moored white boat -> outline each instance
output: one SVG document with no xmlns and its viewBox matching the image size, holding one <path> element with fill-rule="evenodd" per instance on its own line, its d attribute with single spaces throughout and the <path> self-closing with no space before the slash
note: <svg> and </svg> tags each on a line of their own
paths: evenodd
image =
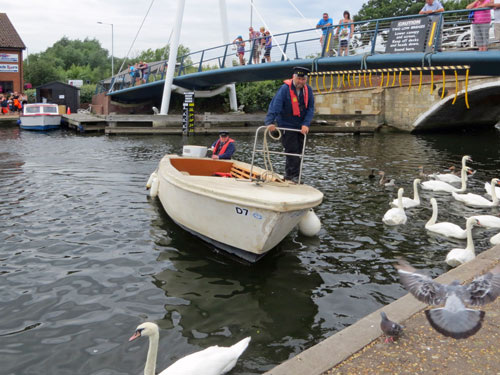
<svg viewBox="0 0 500 375">
<path fill-rule="evenodd" d="M 218 160 L 203 158 L 182 157 L 175 155 L 166 155 L 160 162 L 152 182 L 152 189 L 157 189 L 159 198 L 166 212 L 178 225 L 197 236 L 221 249 L 251 262 L 256 261 L 283 240 L 312 208 L 317 206 L 322 202 L 323 194 L 311 186 L 270 178 L 264 181 L 260 178 L 266 174 L 264 169 L 243 162 L 232 160 Z M 255 179 L 250 179 L 250 169 Z"/>
<path fill-rule="evenodd" d="M 22 114 L 19 119 L 19 124 L 22 129 L 31 130 L 48 130 L 60 128 L 61 116 L 58 111 L 58 105 L 49 103 L 33 103 L 24 105 Z"/>
</svg>

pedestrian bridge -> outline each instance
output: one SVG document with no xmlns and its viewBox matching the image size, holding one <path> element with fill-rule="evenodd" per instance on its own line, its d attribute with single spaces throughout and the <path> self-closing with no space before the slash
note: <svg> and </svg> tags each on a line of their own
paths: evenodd
<svg viewBox="0 0 500 375">
<path fill-rule="evenodd" d="M 314 90 L 324 90 L 326 76 L 370 75 L 377 78 L 381 85 L 389 85 L 389 76 L 398 71 L 406 76 L 416 74 L 427 76 L 435 75 L 438 80 L 442 71 L 461 76 L 500 76 L 500 54 L 499 43 L 491 34 L 489 50 L 485 52 L 477 52 L 467 9 L 462 11 L 442 12 L 435 16 L 416 15 L 373 20 L 354 23 L 354 34 L 350 42 L 349 56 L 338 56 L 338 40 L 334 26 L 328 29 L 323 46 L 319 42 L 322 31 L 317 29 L 307 29 L 272 35 L 271 62 L 261 63 L 261 57 L 255 59 L 255 41 L 246 41 L 245 53 L 246 65 L 239 65 L 234 44 L 220 45 L 178 57 L 172 87 L 176 92 L 195 91 L 198 97 L 215 95 L 224 92 L 228 84 L 243 82 L 286 79 L 290 77 L 294 66 L 311 68 L 310 83 Z M 99 89 L 116 102 L 133 103 L 152 101 L 156 103 L 162 99 L 167 65 L 167 60 L 149 63 L 147 82 L 142 84 L 135 84 L 126 70 L 103 82 Z M 418 49 L 405 44 L 405 40 L 398 40 L 394 30 L 400 25 L 424 25 L 424 32 L 418 31 Z M 496 85 L 474 88 L 471 93 L 471 101 L 484 96 L 497 95 L 500 88 Z M 432 108 L 425 113 L 432 118 L 443 109 Z M 416 126 L 423 129 L 431 123 L 422 119 Z M 456 116 L 456 106 L 448 115 Z M 333 89 L 344 88 L 337 84 Z"/>
</svg>

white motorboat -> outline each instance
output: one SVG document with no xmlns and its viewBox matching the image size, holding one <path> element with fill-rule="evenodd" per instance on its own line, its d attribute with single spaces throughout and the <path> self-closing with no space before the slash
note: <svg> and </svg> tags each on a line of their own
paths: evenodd
<svg viewBox="0 0 500 375">
<path fill-rule="evenodd" d="M 251 262 L 255 262 L 280 242 L 297 226 L 310 210 L 322 202 L 323 194 L 318 190 L 308 185 L 283 180 L 281 176 L 275 174 L 271 175 L 264 169 L 237 160 L 218 160 L 200 157 L 185 157 L 174 155 L 167 155 L 162 158 L 157 169 L 152 175 L 149 182 L 153 197 L 157 194 L 165 211 L 181 227 L 218 248 Z"/>
<path fill-rule="evenodd" d="M 31 130 L 48 130 L 60 128 L 61 116 L 59 113 L 57 104 L 45 103 L 34 103 L 30 104 L 25 104 L 23 108 L 23 113 L 19 119 L 19 124 L 22 129 Z"/>
</svg>

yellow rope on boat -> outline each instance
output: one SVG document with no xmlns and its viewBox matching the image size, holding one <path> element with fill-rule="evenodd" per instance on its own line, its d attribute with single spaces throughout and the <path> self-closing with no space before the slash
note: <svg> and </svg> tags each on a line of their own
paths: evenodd
<svg viewBox="0 0 500 375">
<path fill-rule="evenodd" d="M 467 109 L 471 109 L 470 108 L 468 101 L 468 95 L 467 88 L 468 90 L 468 85 L 469 69 L 466 70 L 465 89 L 464 87 L 465 93 L 465 102 Z"/>
<path fill-rule="evenodd" d="M 325 82 L 326 76 L 327 75 L 323 74 L 323 81 L 322 79 L 323 90 L 327 90 L 325 88 Z"/>
<path fill-rule="evenodd" d="M 445 98 L 444 97 L 445 91 L 446 80 L 445 75 L 445 71 L 443 68 L 442 73 L 442 85 L 443 83 L 442 90 L 441 99 Z"/>
<path fill-rule="evenodd" d="M 367 87 L 366 76 L 366 70 L 363 74 L 363 77 L 364 87 Z"/>
<path fill-rule="evenodd" d="M 412 72 L 410 69 L 409 76 L 409 84 L 408 91 L 410 91 L 412 84 Z"/>
<path fill-rule="evenodd" d="M 361 72 L 358 72 L 358 87 L 361 87 Z"/>
<path fill-rule="evenodd" d="M 341 73 L 337 73 L 337 88 L 340 88 L 341 85 L 340 74 Z"/>
<path fill-rule="evenodd" d="M 333 90 L 333 83 L 334 79 L 333 74 L 334 73 L 330 72 L 330 87 L 328 91 L 328 92 L 332 92 Z"/>
<path fill-rule="evenodd" d="M 384 80 L 384 73 L 382 72 L 381 74 L 380 87 L 382 87 Z"/>
<path fill-rule="evenodd" d="M 422 83 L 423 73 L 421 69 L 420 72 L 419 77 L 420 75 L 419 82 L 418 91 L 420 94 L 421 90 Z"/>
<path fill-rule="evenodd" d="M 344 89 L 346 87 L 345 82 L 345 73 L 342 73 L 342 85 Z"/>
<path fill-rule="evenodd" d="M 347 79 L 348 85 L 348 87 L 351 87 L 350 76 L 350 71 L 348 71 Z"/>
<path fill-rule="evenodd" d="M 400 71 L 399 74 L 399 86 L 402 87 L 402 71 Z"/>
<path fill-rule="evenodd" d="M 452 105 L 454 105 L 458 96 L 458 74 L 456 70 L 454 71 L 455 77 L 455 94 L 454 98 L 452 102 Z"/>
<path fill-rule="evenodd" d="M 396 72 L 395 70 L 393 74 L 393 78 L 392 85 L 390 86 L 394 87 L 395 86 L 396 78 Z"/>
<path fill-rule="evenodd" d="M 369 75 L 369 81 L 370 87 L 374 86 L 372 84 L 372 73 L 370 70 Z"/>
</svg>

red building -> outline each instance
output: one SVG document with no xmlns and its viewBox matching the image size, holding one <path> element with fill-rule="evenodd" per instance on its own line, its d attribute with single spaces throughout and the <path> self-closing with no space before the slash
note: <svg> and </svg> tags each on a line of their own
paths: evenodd
<svg viewBox="0 0 500 375">
<path fill-rule="evenodd" d="M 23 92 L 23 51 L 26 47 L 9 19 L 6 13 L 0 13 L 0 93 L 19 92 Z"/>
</svg>

